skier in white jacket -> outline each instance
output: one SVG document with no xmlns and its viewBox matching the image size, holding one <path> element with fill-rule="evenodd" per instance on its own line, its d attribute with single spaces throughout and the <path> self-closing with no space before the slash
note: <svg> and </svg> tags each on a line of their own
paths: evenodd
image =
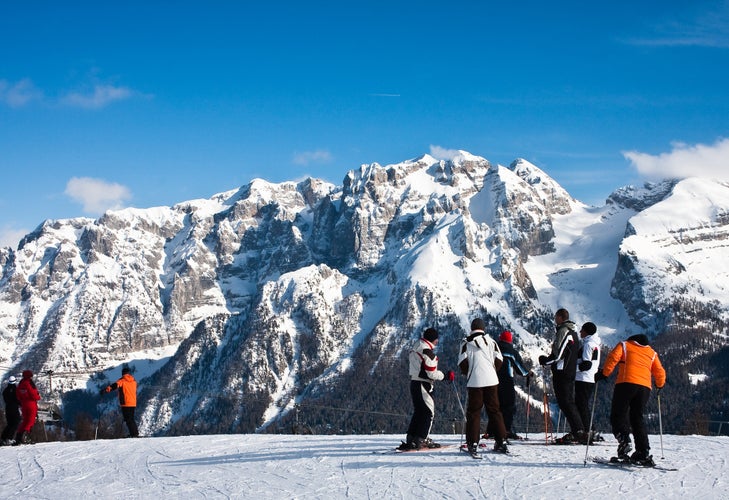
<svg viewBox="0 0 729 500">
<path fill-rule="evenodd" d="M 507 432 L 500 409 L 498 395 L 498 379 L 497 372 L 503 361 L 502 355 L 496 342 L 489 336 L 485 334 L 485 323 L 483 319 L 477 318 L 471 322 L 471 332 L 462 342 L 458 360 L 461 373 L 467 377 L 468 398 L 466 420 L 466 442 L 470 453 L 476 453 L 478 444 L 481 434 L 480 425 L 481 411 L 485 407 L 489 422 L 495 431 L 495 442 L 494 451 L 507 453 L 508 449 L 505 442 Z"/>
<path fill-rule="evenodd" d="M 575 403 L 580 414 L 583 424 L 591 439 L 595 438 L 594 430 L 586 428 L 590 425 L 591 413 L 589 408 L 591 396 L 593 395 L 595 388 L 594 378 L 600 364 L 600 355 L 601 341 L 595 324 L 591 322 L 587 322 L 582 325 L 580 335 L 582 344 L 577 362 L 577 369 L 575 379 Z"/>
</svg>

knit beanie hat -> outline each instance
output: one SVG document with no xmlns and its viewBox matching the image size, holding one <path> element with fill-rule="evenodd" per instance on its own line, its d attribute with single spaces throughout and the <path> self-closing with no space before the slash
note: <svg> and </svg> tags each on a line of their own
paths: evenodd
<svg viewBox="0 0 729 500">
<path fill-rule="evenodd" d="M 471 323 L 471 331 L 479 330 L 484 331 L 485 331 L 486 327 L 484 320 L 480 318 L 475 318 Z"/>
<path fill-rule="evenodd" d="M 509 342 L 507 343 L 512 343 L 513 339 L 513 336 L 511 332 L 507 330 L 507 331 L 502 332 L 499 338 L 502 341 Z"/>
<path fill-rule="evenodd" d="M 585 322 L 587 323 L 583 324 L 582 328 L 588 335 L 592 335 L 597 332 L 597 328 L 595 324 L 591 322 Z"/>
<path fill-rule="evenodd" d="M 434 328 L 430 328 L 426 329 L 423 335 L 424 339 L 430 342 L 433 342 L 438 339 L 439 335 L 438 331 Z"/>
</svg>

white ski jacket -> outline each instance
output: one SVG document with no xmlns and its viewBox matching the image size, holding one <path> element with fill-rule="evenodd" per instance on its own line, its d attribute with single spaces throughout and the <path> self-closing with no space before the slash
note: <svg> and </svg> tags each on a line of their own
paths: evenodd
<svg viewBox="0 0 729 500">
<path fill-rule="evenodd" d="M 438 357 L 434 354 L 435 346 L 423 337 L 415 342 L 409 354 L 409 374 L 412 381 L 429 382 L 444 380 L 444 373 L 438 369 Z"/>
<path fill-rule="evenodd" d="M 594 377 L 600 365 L 600 355 L 601 341 L 597 333 L 587 336 L 582 339 L 581 355 L 577 361 L 578 368 L 577 368 L 575 380 L 577 381 L 594 383 Z M 584 371 L 580 370 L 579 365 L 584 361 L 590 361 L 591 365 L 589 369 Z"/>
<path fill-rule="evenodd" d="M 482 330 L 474 330 L 462 342 L 458 360 L 459 367 L 462 373 L 467 376 L 467 387 L 486 387 L 498 385 L 498 380 L 497 371 L 503 362 L 503 358 L 500 350 L 497 344 L 491 337 L 486 335 Z"/>
</svg>

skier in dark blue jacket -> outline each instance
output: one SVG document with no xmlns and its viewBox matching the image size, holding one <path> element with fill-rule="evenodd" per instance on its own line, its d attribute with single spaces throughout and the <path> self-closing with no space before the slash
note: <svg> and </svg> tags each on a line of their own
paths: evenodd
<svg viewBox="0 0 729 500">
<path fill-rule="evenodd" d="M 534 375 L 534 372 L 526 368 L 519 353 L 513 348 L 513 334 L 508 330 L 501 333 L 498 343 L 500 349 L 503 357 L 503 362 L 497 373 L 499 382 L 498 387 L 498 394 L 500 406 L 507 432 L 507 439 L 521 439 L 512 429 L 512 425 L 516 407 L 516 396 L 514 382 L 514 373 L 527 378 L 527 385 Z M 487 434 L 491 435 L 495 434 L 489 425 L 487 429 Z"/>
</svg>

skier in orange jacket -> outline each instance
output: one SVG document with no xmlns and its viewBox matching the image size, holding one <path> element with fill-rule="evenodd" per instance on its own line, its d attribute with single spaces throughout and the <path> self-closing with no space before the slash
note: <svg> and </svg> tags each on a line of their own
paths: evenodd
<svg viewBox="0 0 729 500">
<path fill-rule="evenodd" d="M 128 367 L 122 368 L 122 377 L 112 384 L 102 389 L 101 394 L 109 393 L 113 390 L 118 390 L 119 401 L 123 417 L 129 431 L 130 437 L 139 437 L 138 429 L 135 420 L 136 397 L 137 387 L 137 383 Z"/>
<path fill-rule="evenodd" d="M 607 378 L 618 365 L 618 373 L 613 395 L 610 419 L 613 433 L 618 440 L 618 458 L 643 465 L 654 465 L 651 455 L 648 436 L 645 428 L 643 415 L 652 387 L 652 378 L 655 379 L 656 388 L 660 391 L 666 382 L 666 374 L 657 354 L 650 346 L 646 335 L 641 334 L 632 336 L 620 343 L 610 352 L 602 369 L 595 374 L 596 382 Z M 632 429 L 636 450 L 631 456 L 627 455 L 631 450 L 630 433 Z"/>
</svg>

